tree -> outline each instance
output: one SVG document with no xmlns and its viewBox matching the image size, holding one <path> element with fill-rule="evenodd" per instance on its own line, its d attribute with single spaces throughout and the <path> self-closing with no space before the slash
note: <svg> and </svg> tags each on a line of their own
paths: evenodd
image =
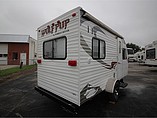
<svg viewBox="0 0 157 118">
<path fill-rule="evenodd" d="M 134 50 L 134 54 L 135 53 L 139 51 L 141 51 L 141 47 L 135 44 L 131 43 L 128 43 L 126 44 L 127 48 L 132 48 Z"/>
</svg>

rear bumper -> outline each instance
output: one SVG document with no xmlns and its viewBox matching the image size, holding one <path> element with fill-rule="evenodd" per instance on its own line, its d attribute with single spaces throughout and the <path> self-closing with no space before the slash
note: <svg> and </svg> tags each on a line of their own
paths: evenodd
<svg viewBox="0 0 157 118">
<path fill-rule="evenodd" d="M 54 101 L 58 103 L 62 106 L 66 108 L 72 112 L 76 113 L 76 112 L 78 109 L 80 107 L 68 101 L 63 98 L 59 97 L 59 96 L 52 93 L 38 86 L 35 86 L 35 90 L 39 92 L 41 94 L 46 96 Z"/>
</svg>

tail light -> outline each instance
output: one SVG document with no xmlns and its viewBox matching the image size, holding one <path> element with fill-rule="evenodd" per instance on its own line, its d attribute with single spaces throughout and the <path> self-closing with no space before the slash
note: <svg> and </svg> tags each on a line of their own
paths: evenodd
<svg viewBox="0 0 157 118">
<path fill-rule="evenodd" d="M 75 60 L 69 60 L 68 63 L 69 66 L 77 66 L 77 61 Z"/>
<path fill-rule="evenodd" d="M 37 60 L 38 64 L 41 64 L 42 60 L 40 59 Z"/>
</svg>

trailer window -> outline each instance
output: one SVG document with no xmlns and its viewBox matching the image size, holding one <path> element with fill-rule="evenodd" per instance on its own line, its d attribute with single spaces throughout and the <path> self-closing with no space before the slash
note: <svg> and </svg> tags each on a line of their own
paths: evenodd
<svg viewBox="0 0 157 118">
<path fill-rule="evenodd" d="M 44 58 L 48 59 L 51 58 L 52 58 L 52 41 L 48 41 L 44 43 Z"/>
<path fill-rule="evenodd" d="M 121 42 L 119 40 L 119 53 L 121 53 Z"/>
<path fill-rule="evenodd" d="M 105 57 L 106 52 L 105 49 L 106 45 L 105 47 L 105 41 L 95 38 L 93 38 L 92 43 L 92 58 L 95 59 L 104 59 Z"/>
<path fill-rule="evenodd" d="M 132 48 L 128 48 L 128 50 L 127 48 L 128 54 L 134 54 L 134 50 Z"/>
<path fill-rule="evenodd" d="M 99 46 L 98 48 L 99 42 L 97 39 L 93 39 L 93 58 L 98 58 L 98 54 Z"/>
<path fill-rule="evenodd" d="M 146 51 L 146 59 L 155 59 L 155 48 L 147 50 Z"/>
<path fill-rule="evenodd" d="M 122 50 L 122 56 L 123 60 L 126 60 L 127 58 L 127 51 L 124 47 Z"/>
<path fill-rule="evenodd" d="M 100 58 L 105 58 L 105 42 L 100 40 Z"/>
<path fill-rule="evenodd" d="M 43 43 L 43 49 L 44 47 L 43 51 L 43 55 L 44 59 L 65 59 L 66 57 L 66 51 L 67 53 L 66 49 L 67 51 L 66 46 L 66 37 L 62 37 L 60 38 L 59 38 L 47 41 Z"/>
<path fill-rule="evenodd" d="M 142 54 L 141 58 L 143 61 L 144 58 Z"/>
</svg>

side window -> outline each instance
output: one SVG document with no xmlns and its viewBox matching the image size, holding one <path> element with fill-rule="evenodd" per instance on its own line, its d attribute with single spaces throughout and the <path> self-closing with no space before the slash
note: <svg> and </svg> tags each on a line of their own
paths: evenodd
<svg viewBox="0 0 157 118">
<path fill-rule="evenodd" d="M 101 40 L 100 41 L 100 58 L 105 58 L 105 42 Z"/>
<path fill-rule="evenodd" d="M 92 58 L 95 59 L 105 59 L 106 53 L 106 46 L 105 41 L 95 38 L 93 38 L 92 41 Z"/>
<path fill-rule="evenodd" d="M 93 43 L 92 47 L 93 51 L 92 49 L 93 53 L 93 58 L 95 58 L 95 59 L 99 57 L 98 55 L 99 51 L 98 52 L 99 48 L 99 40 L 95 39 L 93 39 Z"/>
<path fill-rule="evenodd" d="M 18 60 L 18 53 L 17 52 L 13 52 L 12 55 L 12 59 L 14 60 Z"/>
<path fill-rule="evenodd" d="M 121 53 L 121 42 L 119 40 L 119 53 Z"/>
<path fill-rule="evenodd" d="M 147 50 L 146 51 L 146 59 L 155 59 L 155 48 Z"/>
<path fill-rule="evenodd" d="M 66 52 L 67 49 L 66 44 L 66 39 L 67 41 L 66 37 L 60 37 L 62 38 L 52 39 L 54 40 L 45 41 L 43 44 L 43 55 L 44 59 L 65 59 L 66 57 L 67 50 Z"/>
<path fill-rule="evenodd" d="M 126 60 L 127 58 L 127 51 L 124 47 L 122 51 L 122 56 L 123 60 Z"/>
</svg>

